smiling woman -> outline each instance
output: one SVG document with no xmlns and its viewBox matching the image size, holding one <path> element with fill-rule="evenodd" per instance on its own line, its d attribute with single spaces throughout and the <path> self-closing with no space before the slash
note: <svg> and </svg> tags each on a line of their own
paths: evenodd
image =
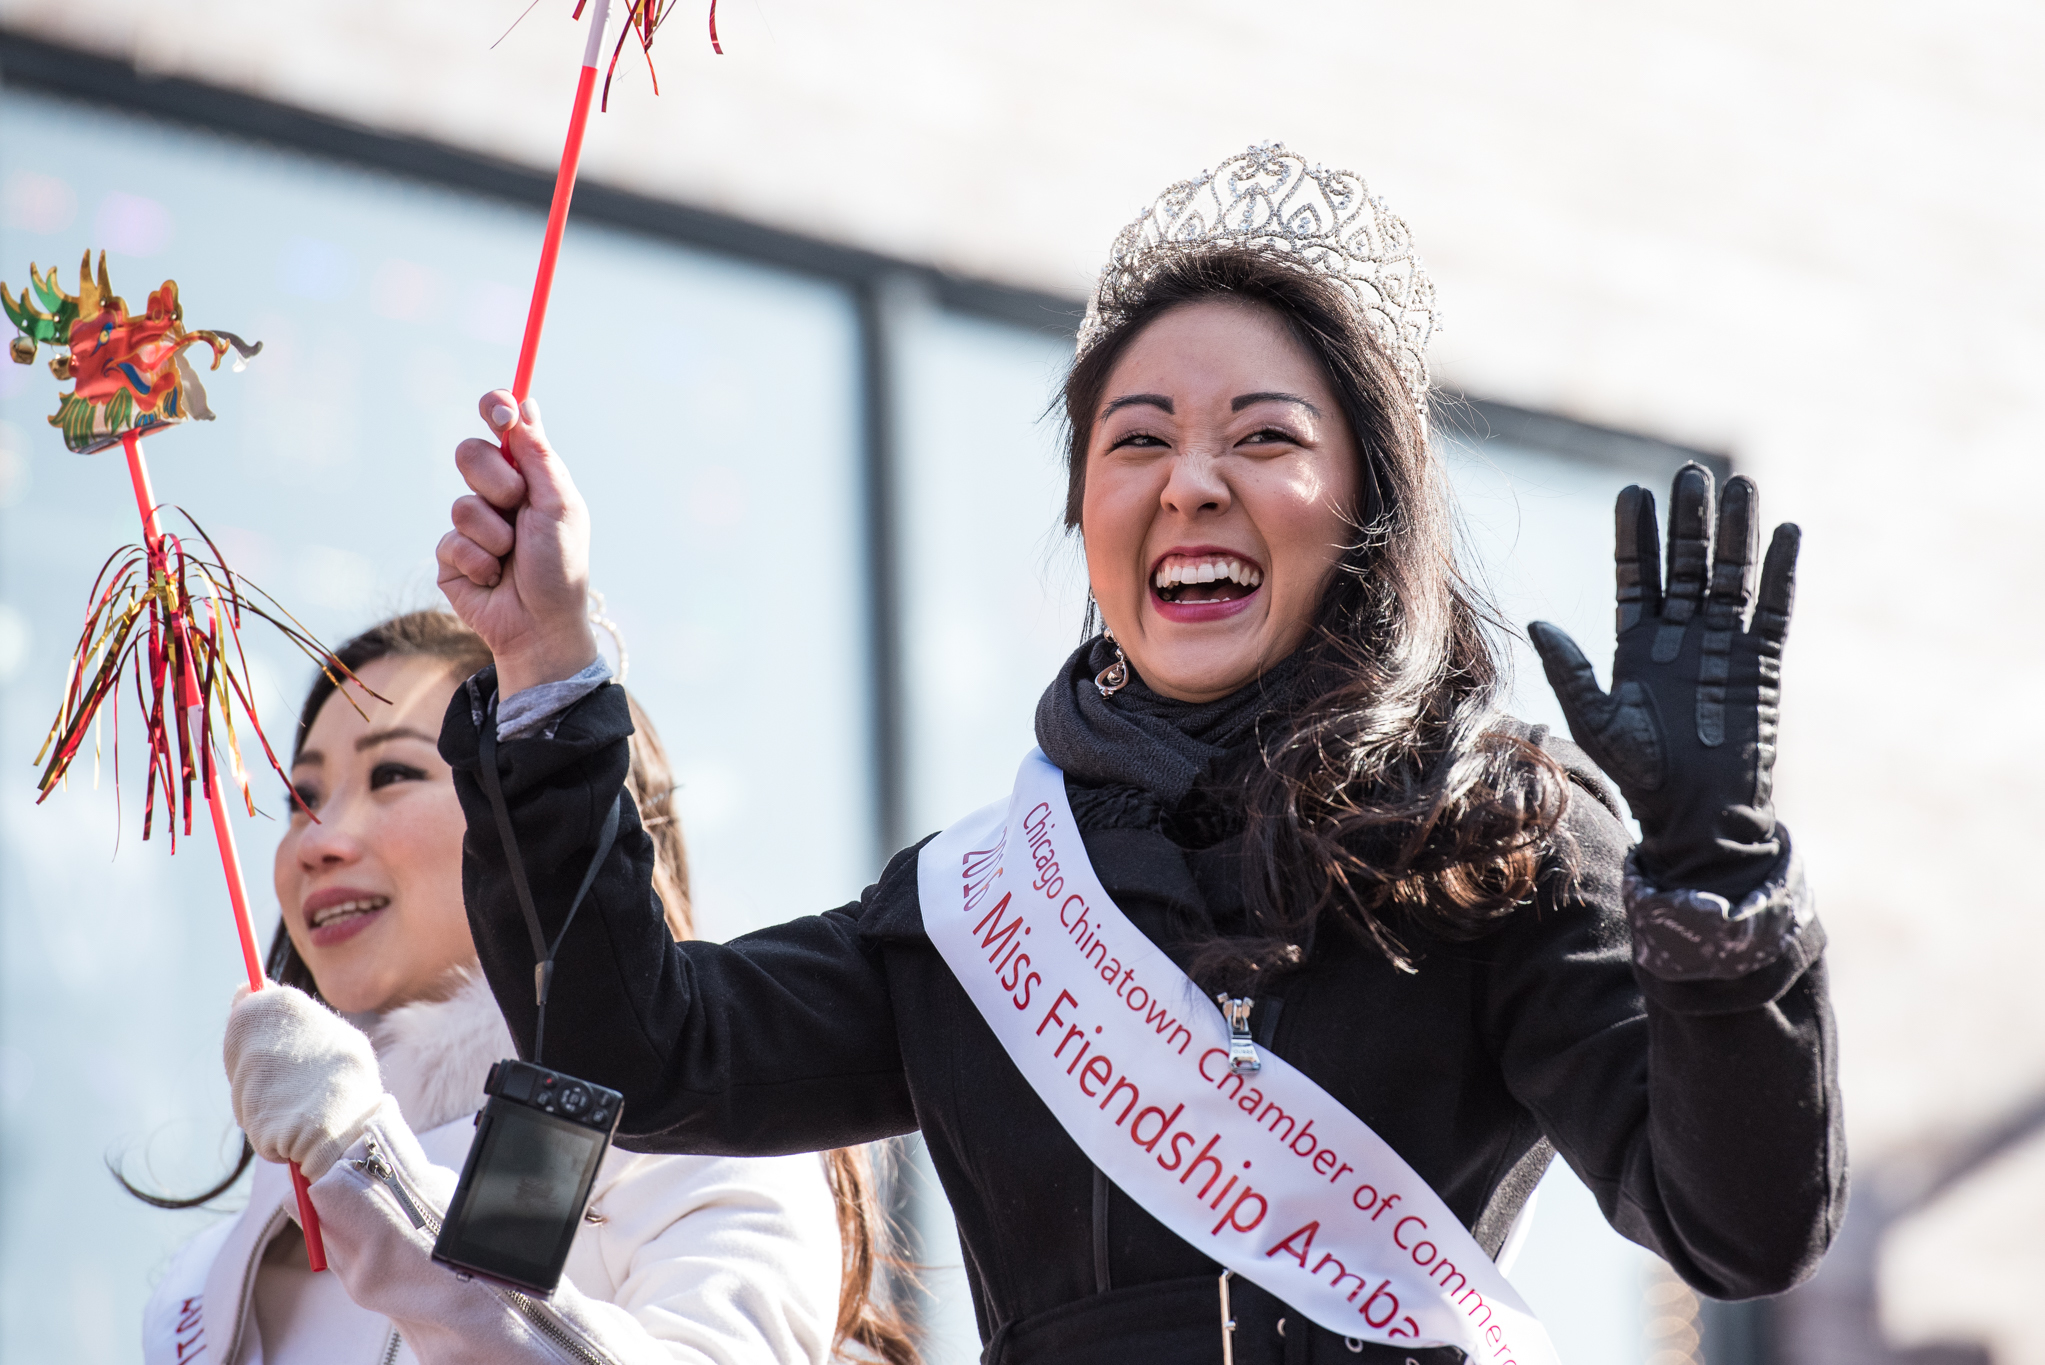
<svg viewBox="0 0 2045 1365">
<path fill-rule="evenodd" d="M 1537 622 L 1530 630 L 1582 749 L 1500 714 L 1502 675 L 1484 604 L 1457 570 L 1453 516 L 1426 417 L 1433 293 L 1402 224 L 1356 179 L 1267 145 L 1170 189 L 1118 238 L 1083 324 L 1063 397 L 1070 430 L 1066 524 L 1081 536 L 1102 633 L 1086 640 L 1049 682 L 1012 797 L 899 854 L 854 903 L 717 946 L 660 935 L 652 861 L 626 831 L 607 846 L 600 819 L 628 774 L 630 709 L 598 665 L 582 604 L 590 549 L 589 512 L 532 406 L 496 390 L 479 403 L 490 432 L 455 451 L 468 487 L 439 546 L 442 591 L 497 655 L 473 685 L 516 723 L 457 697 L 439 732 L 470 825 L 469 918 L 486 975 L 514 1028 L 531 1027 L 534 957 L 483 790 L 500 788 L 543 905 L 564 906 L 593 855 L 603 862 L 554 981 L 583 1003 L 558 1062 L 626 1095 L 620 1143 L 649 1151 L 793 1151 L 920 1129 L 956 1215 L 988 1365 L 1347 1361 L 1448 1365 L 1469 1355 L 1549 1363 L 1554 1354 L 1498 1269 L 1531 1190 L 1560 1151 L 1616 1227 L 1714 1297 L 1777 1293 L 1810 1272 L 1839 1221 L 1845 1180 L 1822 940 L 1795 855 L 1770 806 L 1777 695 L 1797 545 L 1792 527 L 1759 559 L 1754 486 L 1686 466 L 1673 489 L 1666 589 L 1651 496 L 1627 488 L 1617 506 L 1618 652 L 1608 695 L 1568 638 Z M 1213 1107 L 1184 1086 L 1189 1055 L 1256 1079 Z M 794 799 L 784 837 L 796 848 L 831 811 Z M 1631 843 L 1602 769 L 1618 781 L 1646 837 Z M 1297 1167 L 1333 1142 L 1341 1154 L 1302 1177 Z"/>
<path fill-rule="evenodd" d="M 242 1166 L 199 1200 L 151 1200 L 175 1208 L 216 1195 L 273 1143 L 300 1144 L 332 1252 L 333 1275 L 312 1275 L 278 1194 L 278 1166 L 259 1164 L 246 1210 L 185 1247 L 152 1296 L 144 1331 L 147 1358 L 190 1365 L 194 1341 L 233 1361 L 252 1339 L 275 1365 L 352 1360 L 558 1359 L 541 1339 L 568 1340 L 599 1360 L 664 1357 L 684 1341 L 716 1358 L 774 1364 L 822 1361 L 847 1339 L 905 1359 L 905 1339 L 868 1295 L 878 1222 L 868 1161 L 860 1151 L 764 1159 L 607 1156 L 553 1301 L 521 1304 L 459 1281 L 426 1259 L 433 1239 L 404 1208 L 441 1206 L 468 1144 L 488 1068 L 517 1049 L 477 969 L 462 892 L 463 815 L 435 737 L 441 712 L 491 656 L 478 637 L 447 612 L 418 612 L 384 621 L 336 651 L 366 690 L 317 681 L 304 704 L 291 769 L 294 817 L 274 859 L 280 919 L 268 971 L 280 983 L 231 1015 L 226 1050 L 238 1117 L 249 1135 Z M 648 719 L 635 706 L 628 786 L 663 889 L 664 933 L 690 936 L 687 868 L 666 757 Z M 288 1051 L 288 1067 L 266 1063 L 267 1048 Z"/>
<path fill-rule="evenodd" d="M 290 771 L 295 801 L 290 828 L 276 850 L 275 878 L 284 934 L 325 1000 L 343 1013 L 377 1013 L 447 992 L 449 980 L 474 958 L 460 892 L 460 810 L 445 799 L 452 777 L 437 751 L 433 726 L 457 683 L 457 675 L 487 665 L 489 657 L 478 647 L 468 669 L 427 654 L 393 654 L 362 666 L 364 686 L 389 703 L 319 705 L 305 728 Z"/>
<path fill-rule="evenodd" d="M 1209 776 L 1246 806 L 1249 919 L 1262 932 L 1214 939 L 1196 954 L 1196 976 L 1232 990 L 1289 968 L 1333 909 L 1396 964 L 1410 961 L 1395 918 L 1455 937 L 1469 936 L 1525 898 L 1567 798 L 1565 769 L 1538 744 L 1494 721 L 1500 671 L 1476 594 L 1456 572 L 1446 485 L 1396 360 L 1335 280 L 1249 247 L 1219 246 L 1169 257 L 1129 292 L 1104 299 L 1113 323 L 1096 328 L 1065 382 L 1069 476 L 1066 525 L 1084 536 L 1091 582 L 1110 635 L 1085 658 L 1089 668 L 1119 645 L 1142 680 L 1158 698 L 1200 704 L 1228 696 L 1282 668 L 1274 684 L 1294 701 L 1265 718 L 1266 743 Z M 1061 724 L 1056 710 L 1040 711 L 1039 726 Z"/>
<path fill-rule="evenodd" d="M 1245 301 L 1243 292 L 1217 287 L 1213 294 L 1171 309 L 1107 352 L 1107 362 L 1074 373 L 1073 405 L 1092 409 L 1095 370 L 1107 395 L 1076 464 L 1089 574 L 1102 615 L 1150 687 L 1177 700 L 1200 703 L 1232 693 L 1298 648 L 1351 531 L 1359 462 L 1356 441 L 1326 372 L 1278 314 Z"/>
</svg>

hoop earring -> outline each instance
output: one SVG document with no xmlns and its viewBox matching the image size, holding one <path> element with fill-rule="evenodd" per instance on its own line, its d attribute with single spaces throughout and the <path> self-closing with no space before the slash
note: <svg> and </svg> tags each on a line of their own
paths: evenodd
<svg viewBox="0 0 2045 1365">
<path fill-rule="evenodd" d="M 1099 672 L 1094 679 L 1094 684 L 1103 698 L 1109 698 L 1127 686 L 1130 679 L 1130 672 L 1124 652 L 1116 641 L 1111 630 L 1105 630 L 1102 636 L 1115 650 L 1115 661 Z"/>
<path fill-rule="evenodd" d="M 592 588 L 587 591 L 587 616 L 590 622 L 610 635 L 618 651 L 618 665 L 614 680 L 622 686 L 629 671 L 629 656 L 624 635 L 620 626 L 608 616 L 605 595 Z"/>
</svg>

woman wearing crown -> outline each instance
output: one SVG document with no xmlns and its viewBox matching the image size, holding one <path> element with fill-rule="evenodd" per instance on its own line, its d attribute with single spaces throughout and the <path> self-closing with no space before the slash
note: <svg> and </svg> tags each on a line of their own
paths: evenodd
<svg viewBox="0 0 2045 1365">
<path fill-rule="evenodd" d="M 1618 505 L 1619 641 L 1609 693 L 1566 635 L 1532 627 L 1577 745 L 1499 715 L 1500 667 L 1474 592 L 1455 570 L 1451 514 L 1426 420 L 1432 293 L 1400 222 L 1355 179 L 1264 146 L 1171 190 L 1119 237 L 1088 312 L 1064 392 L 1071 439 L 1066 525 L 1081 534 L 1102 630 L 1051 680 L 1012 796 L 905 852 L 852 904 L 723 944 L 671 941 L 652 890 L 653 852 L 630 813 L 556 973 L 551 1063 L 624 1092 L 623 1145 L 651 1151 L 770 1153 L 832 1148 L 920 1128 L 955 1212 L 990 1362 L 1552 1360 L 1552 1348 L 1493 1263 L 1554 1153 L 1585 1179 L 1612 1224 L 1714 1298 L 1779 1293 L 1815 1267 L 1843 1208 L 1844 1162 L 1822 944 L 1795 853 L 1769 802 L 1781 658 L 1798 533 L 1782 527 L 1759 565 L 1754 485 L 1686 467 L 1671 492 L 1666 583 L 1652 496 L 1628 488 Z M 497 749 L 503 785 L 541 904 L 565 905 L 629 766 L 627 705 L 604 675 L 583 612 L 590 518 L 535 412 L 496 392 L 481 403 L 493 435 L 457 451 L 469 487 L 440 550 L 444 591 L 498 659 L 454 700 L 441 737 L 471 823 L 464 880 L 475 940 L 515 1036 L 530 1029 L 534 961 L 476 772 L 493 696 L 552 711 L 547 729 Z M 1640 823 L 1633 847 L 1606 775 Z"/>
</svg>

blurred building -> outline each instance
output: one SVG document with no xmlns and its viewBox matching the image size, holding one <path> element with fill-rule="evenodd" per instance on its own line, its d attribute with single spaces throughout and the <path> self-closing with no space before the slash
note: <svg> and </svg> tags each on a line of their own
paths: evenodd
<svg viewBox="0 0 2045 1365">
<path fill-rule="evenodd" d="M 1449 310 L 1436 373 L 1473 399 L 1449 436 L 1472 551 L 1511 621 L 1544 615 L 1591 643 L 1609 630 L 1609 499 L 1697 454 L 1758 478 L 1768 515 L 1804 524 L 1807 559 L 1790 651 L 1779 799 L 1825 896 L 1855 1169 L 1872 1173 L 1858 1231 L 1810 1292 L 1756 1311 L 1700 1305 L 1602 1227 L 1580 1186 L 1558 1165 L 1517 1276 L 1577 1365 L 1913 1359 L 2045 1363 L 2027 1320 L 2044 1268 L 2045 1148 L 2028 1139 L 2045 1074 L 2045 1030 L 2031 1020 L 2043 894 L 2027 875 L 2045 741 L 2027 724 L 2041 659 L 2038 423 L 2045 412 L 2043 16 L 2032 7 L 1731 6 L 1694 14 L 1608 6 L 1070 3 L 1019 6 L 727 4 L 718 59 L 681 8 L 657 44 L 662 94 L 629 59 L 591 136 L 536 390 L 598 518 L 597 580 L 632 639 L 635 684 L 676 750 L 704 932 L 720 937 L 849 899 L 890 849 L 997 795 L 1027 743 L 1035 692 L 1077 638 L 1083 583 L 1055 517 L 1063 489 L 1049 404 L 1089 280 L 1113 232 L 1164 184 L 1268 138 L 1365 174 L 1411 224 Z M 431 561 L 475 396 L 509 374 L 578 49 L 561 4 L 536 8 L 493 49 L 523 3 L 333 7 L 0 0 L 0 279 L 102 245 L 124 292 L 177 276 L 192 319 L 265 339 L 265 355 L 214 390 L 220 422 L 157 443 L 159 495 L 197 511 L 243 566 L 331 640 L 392 609 L 433 601 Z M 0 800 L 0 1359 L 130 1360 L 147 1280 L 207 1214 L 158 1215 L 119 1195 L 102 1160 L 169 1189 L 206 1184 L 230 1150 L 216 1039 L 236 963 L 210 857 L 115 841 L 111 793 L 74 788 L 35 810 L 28 775 L 93 569 L 132 534 L 118 469 L 66 455 L 41 419 L 54 403 L 46 375 L 0 364 L 0 746 L 23 764 Z M 972 1358 L 971 1318 L 954 1270 L 937 1272 L 923 1308 L 948 1361 Z M 956 1267 L 940 1197 L 904 1178 L 927 1260 Z M 304 669 L 279 653 L 257 659 L 271 722 L 295 712 Z M 1521 713 L 1559 721 L 1521 645 Z M 252 828 L 243 839 L 257 881 L 272 839 Z"/>
</svg>

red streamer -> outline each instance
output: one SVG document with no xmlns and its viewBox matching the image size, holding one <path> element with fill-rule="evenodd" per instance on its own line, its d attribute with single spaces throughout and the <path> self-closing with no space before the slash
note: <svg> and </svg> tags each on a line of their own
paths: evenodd
<svg viewBox="0 0 2045 1365">
<path fill-rule="evenodd" d="M 656 32 L 672 12 L 676 0 L 632 0 L 622 32 L 615 46 L 607 67 L 599 109 L 607 113 L 610 86 L 625 43 L 636 37 L 646 60 L 655 95 L 659 94 L 658 76 L 650 57 L 650 51 Z M 716 24 L 716 0 L 710 0 L 708 11 L 708 26 L 710 42 L 715 54 L 724 55 Z M 574 15 L 579 18 L 585 0 L 580 1 Z"/>
</svg>

